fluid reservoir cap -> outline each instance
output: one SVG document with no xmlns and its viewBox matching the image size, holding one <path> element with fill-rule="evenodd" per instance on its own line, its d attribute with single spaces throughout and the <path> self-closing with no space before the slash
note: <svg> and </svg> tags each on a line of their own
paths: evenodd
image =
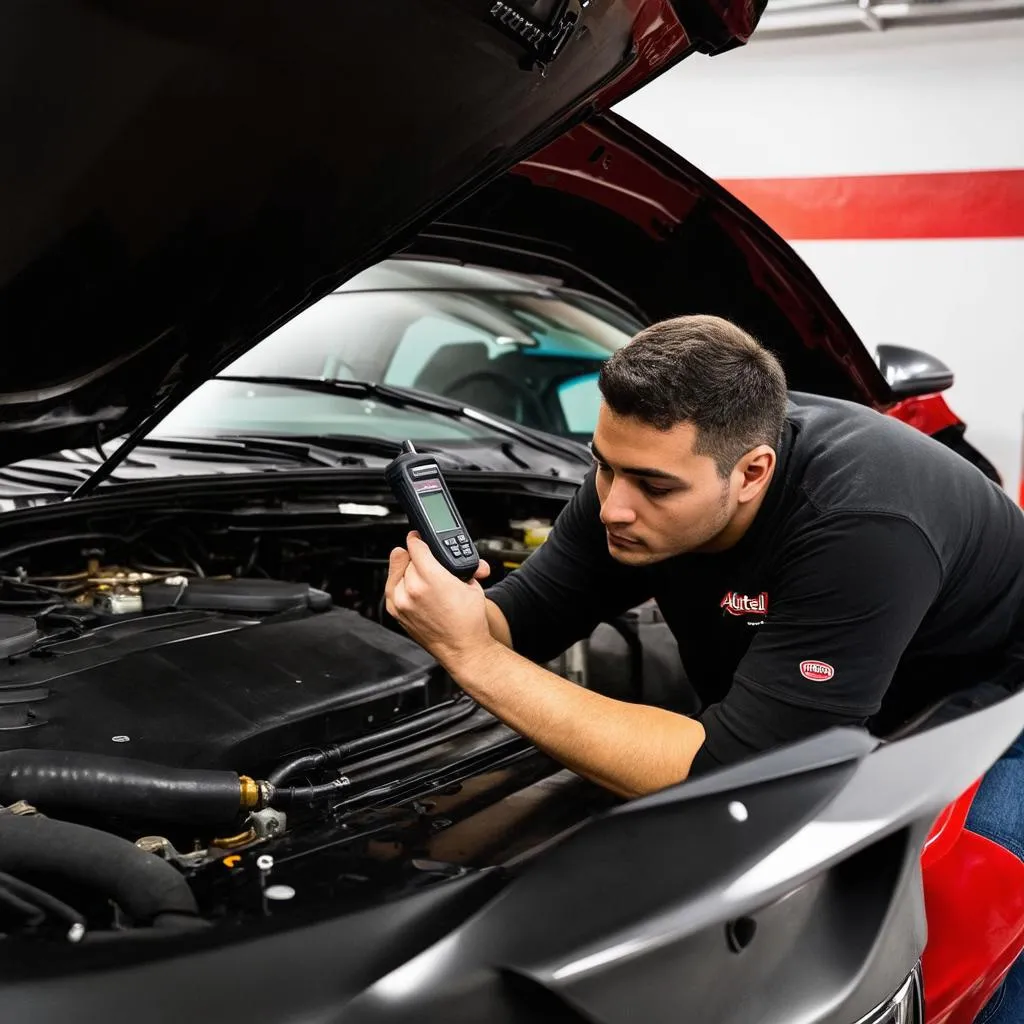
<svg viewBox="0 0 1024 1024">
<path fill-rule="evenodd" d="M 94 606 L 100 612 L 113 615 L 130 614 L 135 614 L 143 612 L 143 600 L 141 594 L 126 592 L 100 593 L 95 599 Z"/>
<path fill-rule="evenodd" d="M 544 526 L 527 528 L 524 532 L 524 541 L 527 547 L 532 548 L 538 547 L 547 540 L 552 528 L 549 524 Z"/>
<path fill-rule="evenodd" d="M 283 901 L 292 899 L 296 894 L 295 889 L 291 886 L 283 884 L 276 884 L 268 886 L 264 892 L 265 897 L 272 900 Z"/>
</svg>

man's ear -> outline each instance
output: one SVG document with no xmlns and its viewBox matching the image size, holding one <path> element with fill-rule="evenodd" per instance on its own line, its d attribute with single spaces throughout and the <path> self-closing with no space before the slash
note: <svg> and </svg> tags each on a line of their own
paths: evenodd
<svg viewBox="0 0 1024 1024">
<path fill-rule="evenodd" d="M 746 503 L 761 495 L 770 481 L 777 462 L 777 455 L 773 448 L 767 445 L 760 445 L 745 454 L 737 464 L 735 472 L 739 473 L 741 478 L 740 488 L 737 496 L 739 503 Z"/>
</svg>

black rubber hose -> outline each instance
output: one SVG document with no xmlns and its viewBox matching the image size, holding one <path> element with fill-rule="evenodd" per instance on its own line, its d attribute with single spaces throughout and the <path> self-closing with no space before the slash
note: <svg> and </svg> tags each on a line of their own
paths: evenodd
<svg viewBox="0 0 1024 1024">
<path fill-rule="evenodd" d="M 197 918 L 173 914 L 168 914 L 155 921 L 154 927 L 87 931 L 80 941 L 86 946 L 102 944 L 106 945 L 120 943 L 137 943 L 141 940 L 156 941 L 173 940 L 185 933 L 210 927 L 210 923 Z"/>
<path fill-rule="evenodd" d="M 278 786 L 288 778 L 300 771 L 316 770 L 341 764 L 355 755 L 413 736 L 442 724 L 448 724 L 460 721 L 478 709 L 478 705 L 470 699 L 462 699 L 429 711 L 419 713 L 387 729 L 376 731 L 349 741 L 322 748 L 316 751 L 295 757 L 274 769 L 267 778 L 273 786 Z"/>
<path fill-rule="evenodd" d="M 24 927 L 35 927 L 41 924 L 45 918 L 43 911 L 36 905 L 24 900 L 4 886 L 0 884 L 0 908 L 11 912 L 20 918 Z"/>
<path fill-rule="evenodd" d="M 268 777 L 268 781 L 274 786 L 278 786 L 291 776 L 301 771 L 308 771 L 322 768 L 330 764 L 331 752 L 338 747 L 330 747 L 295 757 L 274 769 Z"/>
<path fill-rule="evenodd" d="M 191 921 L 198 918 L 198 909 L 193 895 L 185 879 L 171 864 L 119 837 L 91 828 L 38 815 L 19 815 L 0 812 L 0 870 L 12 874 L 53 875 L 81 884 L 113 900 L 135 923 L 161 926 L 161 919 L 171 914 L 173 920 L 183 917 Z"/>
<path fill-rule="evenodd" d="M 351 766 L 363 769 L 380 765 L 391 766 L 397 763 L 417 763 L 416 755 L 421 751 L 433 749 L 467 734 L 498 725 L 497 719 L 474 702 L 469 702 L 469 713 L 449 718 L 446 729 L 419 736 L 414 741 L 405 743 L 397 750 L 378 754 Z M 272 787 L 269 799 L 270 807 L 284 809 L 307 806 L 318 801 L 340 796 L 351 782 L 344 775 L 324 784 L 289 787 Z M 364 781 L 360 770 L 359 782 Z"/>
<path fill-rule="evenodd" d="M 239 776 L 233 772 L 198 769 L 184 769 L 92 753 L 24 749 L 0 752 L 0 804 L 24 800 L 44 811 L 58 808 L 87 810 L 99 814 L 132 818 L 198 824 L 223 825 L 233 822 L 239 814 L 241 797 Z"/>
<path fill-rule="evenodd" d="M 80 924 L 84 927 L 85 919 L 79 912 L 51 894 L 5 872 L 0 872 L 0 887 L 31 903 L 42 912 L 61 919 L 70 925 Z"/>
<path fill-rule="evenodd" d="M 308 806 L 320 800 L 339 796 L 343 790 L 350 783 L 339 778 L 331 782 L 317 785 L 294 787 L 288 787 L 272 790 L 270 805 L 277 809 L 294 809 Z"/>
</svg>

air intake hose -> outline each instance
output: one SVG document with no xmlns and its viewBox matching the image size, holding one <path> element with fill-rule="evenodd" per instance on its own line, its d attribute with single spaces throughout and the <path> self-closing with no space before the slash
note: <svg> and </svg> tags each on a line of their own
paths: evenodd
<svg viewBox="0 0 1024 1024">
<path fill-rule="evenodd" d="M 197 905 L 185 878 L 169 863 L 114 835 L 83 826 L 36 815 L 21 815 L 0 811 L 0 870 L 16 876 L 27 874 L 31 876 L 48 875 L 75 881 L 109 897 L 138 924 L 180 928 L 198 917 Z"/>
<path fill-rule="evenodd" d="M 242 811 L 260 806 L 260 789 L 252 780 L 229 771 L 179 768 L 92 753 L 24 749 L 0 752 L 0 803 L 9 804 L 22 799 L 46 812 L 56 809 L 76 809 L 102 815 L 191 824 L 225 825 L 234 821 Z"/>
</svg>

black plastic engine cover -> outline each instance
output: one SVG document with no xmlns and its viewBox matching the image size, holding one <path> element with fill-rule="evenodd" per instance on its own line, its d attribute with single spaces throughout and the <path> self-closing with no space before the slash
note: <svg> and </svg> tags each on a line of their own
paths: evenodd
<svg viewBox="0 0 1024 1024">
<path fill-rule="evenodd" d="M 98 752 L 181 766 L 219 767 L 257 776 L 286 753 L 378 729 L 390 720 L 441 702 L 453 693 L 453 684 L 417 644 L 351 611 L 336 609 L 262 621 L 203 611 L 176 611 L 118 622 L 49 648 L 46 656 L 28 655 L 0 666 L 0 750 L 29 747 Z"/>
</svg>

